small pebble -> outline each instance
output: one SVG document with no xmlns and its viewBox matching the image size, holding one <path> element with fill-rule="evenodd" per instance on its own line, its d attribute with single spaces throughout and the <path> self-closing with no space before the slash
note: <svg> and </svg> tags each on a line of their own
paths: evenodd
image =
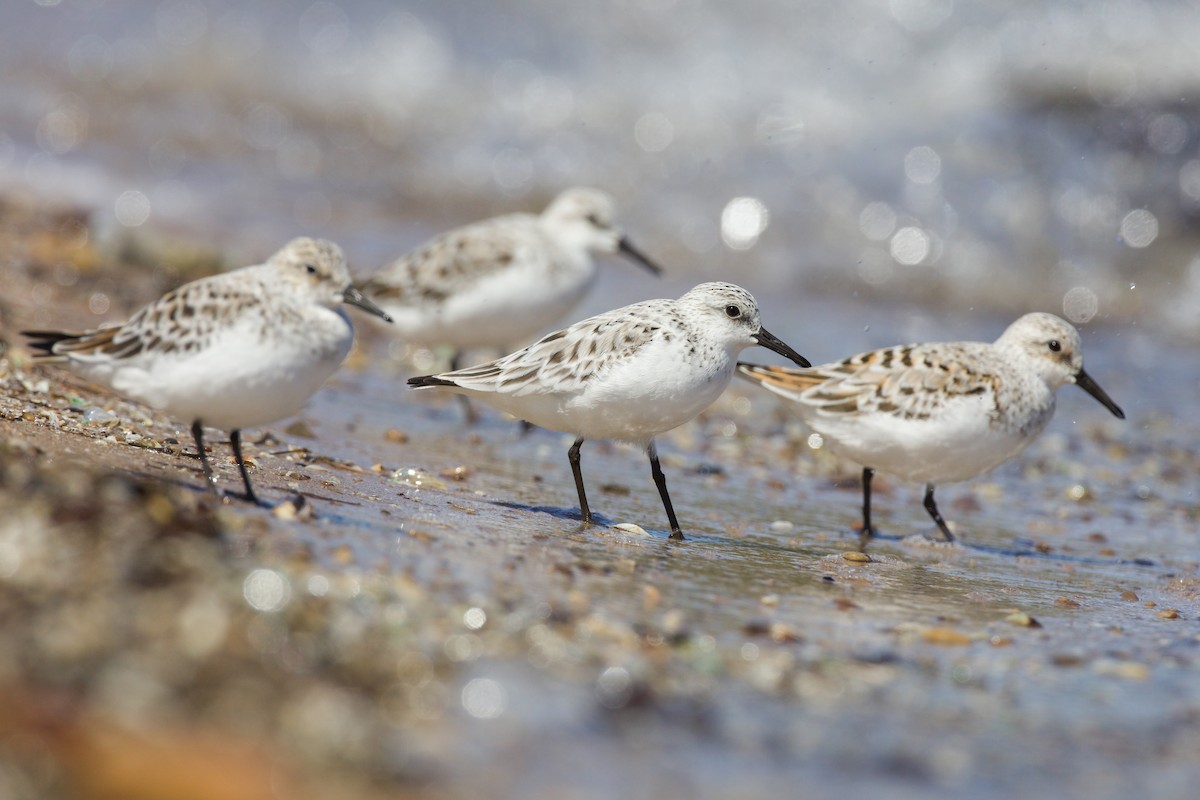
<svg viewBox="0 0 1200 800">
<path fill-rule="evenodd" d="M 1136 602 L 1139 600 L 1139 596 L 1134 592 L 1130 590 L 1123 590 L 1120 595 L 1120 599 L 1124 601 L 1131 602 Z"/>
<path fill-rule="evenodd" d="M 1080 603 L 1072 599 L 1065 597 L 1060 597 L 1055 600 L 1055 606 L 1067 608 L 1080 608 Z"/>
<path fill-rule="evenodd" d="M 963 633 L 949 628 L 939 627 L 925 629 L 921 633 L 921 637 L 928 642 L 938 645 L 945 646 L 964 646 L 970 644 L 972 641 L 971 637 Z"/>
<path fill-rule="evenodd" d="M 801 641 L 801 636 L 792 626 L 782 622 L 775 622 L 770 625 L 768 634 L 771 639 L 777 643 L 793 643 Z"/>
<path fill-rule="evenodd" d="M 771 523 L 770 527 L 773 532 L 782 533 L 790 532 L 795 528 L 792 522 L 785 520 L 778 520 Z"/>
<path fill-rule="evenodd" d="M 1056 666 L 1063 667 L 1075 667 L 1080 666 L 1084 663 L 1084 659 L 1082 655 L 1075 653 L 1061 653 L 1051 656 L 1051 663 Z"/>
<path fill-rule="evenodd" d="M 871 557 L 865 553 L 854 551 L 842 553 L 842 558 L 846 561 L 854 563 L 868 563 L 872 561 Z"/>
<path fill-rule="evenodd" d="M 289 436 L 312 439 L 316 438 L 314 433 L 309 425 L 304 420 L 298 420 L 284 429 L 284 432 Z"/>
<path fill-rule="evenodd" d="M 284 521 L 312 520 L 315 515 L 311 505 L 303 495 L 296 495 L 274 506 L 271 513 L 277 518 Z"/>
<path fill-rule="evenodd" d="M 385 441 L 398 444 L 404 444 L 409 441 L 409 437 L 407 433 L 395 428 L 386 430 L 384 437 Z"/>
<path fill-rule="evenodd" d="M 1176 609 L 1166 609 L 1161 611 L 1157 612 L 1157 616 L 1164 619 L 1178 619 L 1180 615 Z"/>
<path fill-rule="evenodd" d="M 780 603 L 780 597 L 776 594 L 769 594 L 760 598 L 760 604 L 770 607 L 777 607 Z"/>
<path fill-rule="evenodd" d="M 644 528 L 632 523 L 620 523 L 612 526 L 614 529 L 623 531 L 632 535 L 646 537 L 650 537 L 650 535 Z"/>
<path fill-rule="evenodd" d="M 675 639 L 684 635 L 685 631 L 686 619 L 684 613 L 678 609 L 671 609 L 664 613 L 662 620 L 662 630 L 670 639 Z"/>
<path fill-rule="evenodd" d="M 1025 612 L 1018 611 L 1010 614 L 1005 617 L 1005 621 L 1018 626 L 1033 628 L 1041 628 L 1042 624 Z"/>
<path fill-rule="evenodd" d="M 459 466 L 449 467 L 439 471 L 439 476 L 448 480 L 461 481 L 465 480 L 470 476 L 471 472 L 470 468 L 466 466 L 460 465 Z"/>
<path fill-rule="evenodd" d="M 103 425 L 119 419 L 111 412 L 106 409 L 97 407 L 89 408 L 84 414 L 83 421 L 88 424 Z"/>
<path fill-rule="evenodd" d="M 1135 662 L 1119 662 L 1111 660 L 1101 660 L 1094 665 L 1095 671 L 1100 674 L 1136 680 L 1144 680 L 1149 677 L 1149 669 L 1147 665 Z"/>
</svg>

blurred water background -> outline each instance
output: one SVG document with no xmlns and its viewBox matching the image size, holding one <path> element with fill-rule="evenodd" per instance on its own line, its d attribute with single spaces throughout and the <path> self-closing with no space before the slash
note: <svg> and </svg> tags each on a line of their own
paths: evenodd
<svg viewBox="0 0 1200 800">
<path fill-rule="evenodd" d="M 1075 321 L 1143 326 L 1173 341 L 1200 338 L 1200 52 L 1200 16 L 1191 2 L 871 0 L 737 4 L 702 0 L 629 0 L 600 4 L 354 0 L 253 4 L 221 0 L 19 0 L 6 4 L 0 29 L 0 189 L 28 188 L 92 208 L 95 236 L 175 237 L 208 244 L 247 264 L 294 234 L 319 234 L 343 243 L 357 272 L 367 272 L 445 227 L 509 210 L 536 210 L 566 185 L 593 184 L 613 192 L 632 237 L 667 266 L 673 290 L 715 277 L 737 280 L 791 312 L 820 295 L 917 310 L 1012 315 L 1033 309 L 1056 311 Z M 615 267 L 585 312 L 665 292 Z"/>
</svg>

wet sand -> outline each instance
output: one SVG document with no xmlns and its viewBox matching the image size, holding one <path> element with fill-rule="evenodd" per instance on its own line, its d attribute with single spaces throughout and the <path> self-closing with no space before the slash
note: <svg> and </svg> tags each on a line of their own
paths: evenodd
<svg viewBox="0 0 1200 800">
<path fill-rule="evenodd" d="M 206 495 L 187 427 L 53 369 L 32 365 L 15 332 L 30 325 L 95 325 L 92 290 L 103 286 L 114 319 L 221 256 L 189 256 L 175 273 L 65 237 L 61 213 L 9 207 L 4 216 L 0 460 L 0 797 L 160 797 L 162 786 L 179 787 L 174 797 L 631 797 L 926 796 L 1191 797 L 1200 774 L 1200 553 L 1196 547 L 1200 430 L 1170 389 L 1196 385 L 1195 360 L 1174 367 L 1169 345 L 1140 360 L 1145 340 L 1102 329 L 1084 338 L 1090 371 L 1131 414 L 1124 424 L 1068 386 L 1051 430 L 1015 462 L 968 484 L 944 487 L 938 499 L 964 544 L 935 545 L 918 488 L 880 479 L 876 512 L 883 534 L 866 562 L 851 561 L 859 504 L 858 467 L 807 446 L 807 431 L 768 397 L 739 382 L 702 418 L 662 438 L 663 464 L 688 541 L 671 543 L 644 456 L 625 446 L 588 443 L 583 468 L 602 526 L 580 527 L 563 435 L 519 429 L 493 413 L 465 431 L 455 399 L 409 392 L 382 336 L 368 332 L 348 365 L 311 400 L 303 416 L 248 435 L 255 484 L 275 510 Z M 888 325 L 888 309 L 873 309 L 874 328 L 823 334 L 821 315 L 764 322 L 815 360 L 844 354 Z M 223 489 L 241 488 L 224 439 L 210 441 Z"/>
</svg>

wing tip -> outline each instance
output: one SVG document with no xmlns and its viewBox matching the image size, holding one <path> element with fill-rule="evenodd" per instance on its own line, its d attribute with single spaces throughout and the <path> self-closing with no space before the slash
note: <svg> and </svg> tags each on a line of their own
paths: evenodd
<svg viewBox="0 0 1200 800">
<path fill-rule="evenodd" d="M 34 358 L 41 359 L 62 358 L 63 356 L 55 351 L 55 347 L 61 342 L 79 339 L 81 334 L 49 330 L 26 330 L 20 331 L 20 335 L 26 338 L 26 344 L 29 349 L 34 352 Z"/>
<path fill-rule="evenodd" d="M 455 382 L 441 377 L 437 375 L 420 376 L 412 377 L 407 380 L 407 385 L 414 388 L 444 386 L 458 386 Z"/>
</svg>

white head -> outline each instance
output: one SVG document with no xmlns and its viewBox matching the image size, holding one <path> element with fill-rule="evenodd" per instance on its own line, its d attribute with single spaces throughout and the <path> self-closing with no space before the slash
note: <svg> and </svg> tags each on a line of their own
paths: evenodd
<svg viewBox="0 0 1200 800">
<path fill-rule="evenodd" d="M 659 274 L 662 270 L 633 247 L 616 223 L 615 202 L 609 194 L 597 189 L 585 187 L 576 187 L 564 191 L 557 196 L 541 215 L 542 222 L 557 238 L 571 245 L 594 251 L 623 254 L 655 274 Z"/>
<path fill-rule="evenodd" d="M 1091 378 L 1084 370 L 1080 336 L 1077 330 L 1068 322 L 1050 313 L 1036 312 L 1022 316 L 1010 325 L 994 344 L 1031 367 L 1051 390 L 1055 390 L 1067 383 L 1075 383 L 1094 397 L 1115 415 L 1123 419 L 1124 413 Z"/>
<path fill-rule="evenodd" d="M 275 273 L 277 282 L 281 288 L 309 301 L 330 308 L 340 307 L 344 303 L 351 303 L 390 322 L 388 316 L 351 286 L 351 278 L 343 251 L 334 243 L 326 240 L 302 237 L 291 240 L 265 262 Z"/>
<path fill-rule="evenodd" d="M 793 349 L 762 327 L 757 303 L 752 295 L 741 287 L 732 284 L 719 282 L 709 282 L 698 285 L 680 298 L 677 304 L 690 313 L 702 317 L 707 328 L 714 331 L 729 344 L 734 355 L 751 346 L 761 345 L 791 360 L 802 367 L 809 367 L 810 363 Z"/>
</svg>

